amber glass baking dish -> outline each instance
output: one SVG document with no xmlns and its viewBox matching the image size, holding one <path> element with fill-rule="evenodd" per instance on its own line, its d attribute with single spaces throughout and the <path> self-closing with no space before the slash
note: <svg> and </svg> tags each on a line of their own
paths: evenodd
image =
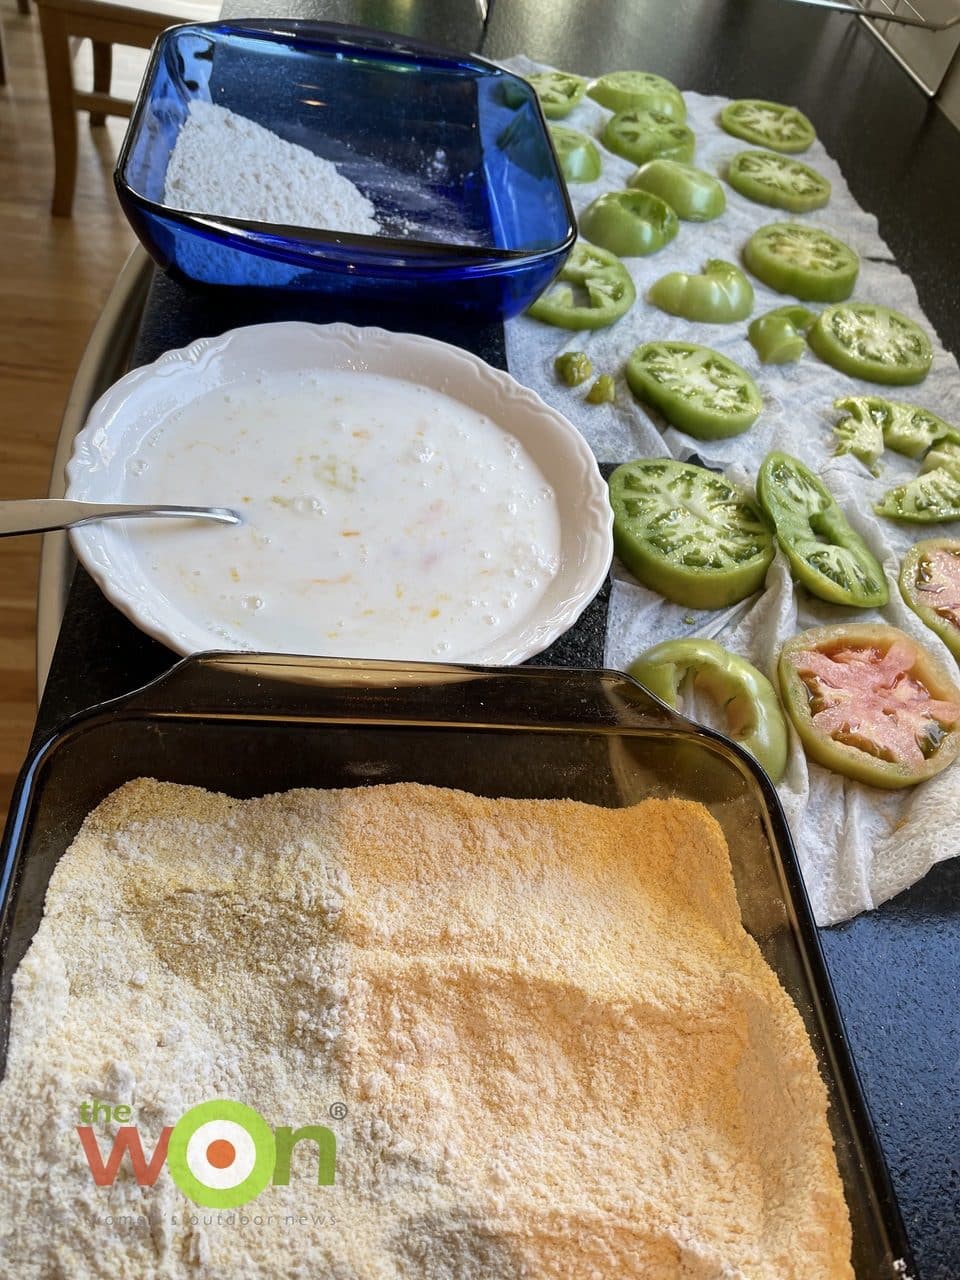
<svg viewBox="0 0 960 1280">
<path fill-rule="evenodd" d="M 36 749 L 21 772 L 5 832 L 0 875 L 0 1053 L 5 1060 L 11 978 L 37 927 L 50 874 L 89 811 L 110 791 L 139 775 L 187 783 L 246 797 L 299 787 L 341 787 L 406 780 L 465 789 L 483 795 L 528 798 L 567 797 L 606 806 L 625 806 L 648 796 L 678 796 L 704 802 L 720 821 L 729 846 L 743 921 L 798 1006 L 814 1045 L 830 1097 L 830 1119 L 853 1226 L 855 1271 L 860 1280 L 899 1279 L 913 1271 L 903 1227 L 851 1059 L 787 828 L 773 786 L 748 755 L 709 730 L 699 728 L 655 702 L 634 681 L 616 672 L 537 668 L 500 669 L 302 658 L 283 655 L 214 654 L 189 657 L 145 689 L 77 716 Z"/>
</svg>

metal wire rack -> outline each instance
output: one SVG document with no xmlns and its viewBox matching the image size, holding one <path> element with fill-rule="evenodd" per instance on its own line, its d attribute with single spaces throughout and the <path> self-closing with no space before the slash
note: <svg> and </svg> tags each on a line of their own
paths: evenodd
<svg viewBox="0 0 960 1280">
<path fill-rule="evenodd" d="M 960 48 L 960 0 L 862 0 L 790 0 L 794 2 L 860 17 L 928 95 L 935 96 L 945 81 Z"/>
</svg>

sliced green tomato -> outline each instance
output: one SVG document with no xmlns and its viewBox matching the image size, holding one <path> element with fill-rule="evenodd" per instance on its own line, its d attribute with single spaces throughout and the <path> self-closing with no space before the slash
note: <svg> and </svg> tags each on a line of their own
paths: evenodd
<svg viewBox="0 0 960 1280">
<path fill-rule="evenodd" d="M 562 328 L 577 330 L 602 328 L 615 322 L 630 308 L 636 297 L 634 285 L 625 267 L 614 255 L 600 248 L 578 240 L 556 279 L 528 309 L 528 314 L 534 318 Z"/>
<path fill-rule="evenodd" d="M 601 171 L 601 163 L 600 154 L 593 140 L 581 132 L 561 125 L 551 124 L 549 130 L 563 176 L 567 182 L 591 182 L 599 178 Z"/>
<path fill-rule="evenodd" d="M 853 377 L 885 384 L 898 385 L 914 384 L 926 377 L 932 362 L 932 348 L 926 333 L 909 318 L 896 311 L 874 304 L 852 303 L 827 308 L 810 330 L 809 341 L 814 352 L 829 365 Z"/>
<path fill-rule="evenodd" d="M 943 538 L 927 540 L 915 544 L 907 554 L 902 564 L 899 581 L 904 600 L 930 629 L 940 636 L 955 658 L 960 663 L 960 540 Z"/>
<path fill-rule="evenodd" d="M 540 101 L 544 116 L 549 120 L 561 119 L 567 115 L 583 98 L 587 83 L 585 79 L 579 76 L 559 71 L 550 71 L 531 75 L 527 79 L 534 88 Z"/>
<path fill-rule="evenodd" d="M 568 351 L 562 353 L 555 358 L 554 365 L 555 371 L 561 382 L 568 386 L 573 387 L 583 383 L 592 373 L 593 367 L 590 359 L 583 351 Z"/>
<path fill-rule="evenodd" d="M 779 671 L 783 702 L 809 757 L 829 769 L 856 780 L 881 788 L 903 788 L 920 782 L 944 770 L 960 752 L 960 688 L 928 651 L 892 626 L 861 624 L 812 629 L 793 638 L 782 648 Z"/>
<path fill-rule="evenodd" d="M 909 523 L 933 523 L 960 520 L 960 471 L 937 467 L 919 475 L 909 482 L 888 491 L 874 507 L 875 513 L 888 518 Z"/>
<path fill-rule="evenodd" d="M 748 338 L 763 363 L 782 364 L 799 360 L 807 349 L 805 334 L 815 317 L 814 313 L 798 305 L 788 305 L 773 310 L 753 320 L 748 329 Z"/>
<path fill-rule="evenodd" d="M 695 147 L 695 136 L 687 126 L 662 113 L 640 109 L 630 109 L 615 114 L 607 123 L 601 138 L 604 145 L 615 154 L 640 165 L 659 157 L 687 162 L 692 159 Z"/>
<path fill-rule="evenodd" d="M 835 408 L 850 409 L 850 413 L 834 426 L 834 433 L 838 442 L 834 451 L 835 456 L 849 454 L 857 458 L 875 475 L 879 474 L 879 461 L 884 449 L 884 439 L 881 427 L 870 415 L 860 412 L 856 397 L 834 401 Z"/>
<path fill-rule="evenodd" d="M 644 459 L 619 466 L 609 480 L 610 499 L 614 514 L 614 542 L 621 560 L 640 582 L 682 606 L 697 609 L 718 609 L 742 600 L 761 588 L 774 553 L 772 536 L 754 505 L 721 475 L 697 466 L 668 459 Z"/>
<path fill-rule="evenodd" d="M 809 119 L 797 109 L 778 103 L 762 100 L 738 100 L 728 104 L 721 112 L 720 123 L 727 132 L 757 146 L 770 148 L 778 152 L 794 153 L 806 151 L 816 138 L 815 131 Z"/>
<path fill-rule="evenodd" d="M 743 256 L 748 269 L 772 289 L 808 301 L 835 302 L 847 298 L 852 291 L 859 271 L 859 256 L 842 242 L 826 232 L 808 225 L 781 222 L 765 225 L 756 231 L 744 247 Z"/>
<path fill-rule="evenodd" d="M 759 150 L 748 150 L 739 153 L 730 161 L 727 172 L 727 179 L 731 186 L 743 196 L 755 202 L 797 213 L 818 209 L 828 204 L 832 187 L 827 179 L 806 164 L 775 152 Z"/>
<path fill-rule="evenodd" d="M 607 74 L 596 79 L 589 84 L 586 91 L 588 96 L 615 113 L 636 107 L 654 111 L 683 123 L 686 119 L 686 107 L 679 89 L 668 80 L 653 73 L 638 71 L 621 71 Z"/>
<path fill-rule="evenodd" d="M 642 191 L 613 191 L 599 196 L 579 216 L 580 233 L 590 241 L 621 257 L 646 256 L 659 250 L 676 237 L 680 225 L 676 214 L 662 199 Z"/>
<path fill-rule="evenodd" d="M 683 220 L 699 222 L 714 220 L 726 210 L 726 197 L 722 186 L 716 178 L 702 170 L 676 160 L 658 158 L 645 163 L 628 180 L 627 187 L 647 191 L 664 200 Z"/>
<path fill-rule="evenodd" d="M 924 473 L 941 468 L 960 477 L 960 443 L 953 440 L 944 440 L 933 447 L 924 458 L 920 470 Z"/>
<path fill-rule="evenodd" d="M 933 413 L 918 406 L 889 400 L 876 396 L 852 396 L 835 399 L 834 407 L 847 413 L 859 423 L 872 423 L 881 435 L 882 446 L 913 459 L 924 457 L 933 446 L 941 442 L 960 443 L 960 432 Z"/>
<path fill-rule="evenodd" d="M 773 524 L 780 545 L 789 561 L 794 577 L 814 595 L 829 602 L 858 608 L 883 605 L 888 602 L 888 589 L 882 568 L 860 537 L 850 526 L 838 505 L 820 480 L 797 459 L 779 452 L 772 452 L 764 459 L 758 476 L 757 491 L 761 506 Z"/>
<path fill-rule="evenodd" d="M 656 406 L 671 425 L 701 440 L 711 440 L 740 434 L 752 425 L 763 407 L 758 388 L 748 373 L 723 355 L 707 347 L 687 342 L 664 341 L 643 344 L 632 352 L 626 368 L 627 381 L 636 398 Z"/>
<path fill-rule="evenodd" d="M 692 275 L 682 272 L 672 272 L 656 281 L 649 290 L 648 297 L 652 303 L 668 313 L 696 322 L 713 323 L 728 323 L 744 319 L 753 309 L 754 291 L 748 279 L 738 267 L 726 261 L 714 259 L 707 262 L 703 275 Z"/>
<path fill-rule="evenodd" d="M 588 403 L 593 404 L 609 403 L 615 401 L 615 384 L 612 376 L 604 374 L 599 376 L 591 387 L 585 398 Z"/>
<path fill-rule="evenodd" d="M 744 659 L 727 651 L 711 640 L 695 638 L 665 641 L 642 653 L 629 668 L 630 675 L 674 710 L 679 706 L 681 687 L 687 681 L 714 700 L 724 713 L 729 737 L 750 752 L 776 783 L 783 775 L 787 757 L 787 727 L 776 692 L 767 677 Z"/>
</svg>

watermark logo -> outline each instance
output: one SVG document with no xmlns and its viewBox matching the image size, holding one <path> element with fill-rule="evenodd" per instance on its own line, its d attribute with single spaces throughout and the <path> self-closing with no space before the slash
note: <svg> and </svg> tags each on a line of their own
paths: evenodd
<svg viewBox="0 0 960 1280">
<path fill-rule="evenodd" d="M 317 1155 L 317 1186 L 333 1185 L 335 1178 L 336 1136 L 327 1126 L 311 1124 L 295 1129 L 284 1126 L 272 1130 L 257 1110 L 236 1101 L 217 1099 L 190 1108 L 174 1126 L 164 1128 L 149 1159 L 145 1155 L 137 1127 L 124 1123 L 131 1119 L 131 1107 L 94 1102 L 81 1104 L 77 1132 L 96 1186 L 112 1186 L 126 1154 L 138 1185 L 153 1187 L 165 1163 L 177 1187 L 193 1202 L 204 1207 L 221 1209 L 238 1207 L 259 1196 L 268 1185 L 289 1185 L 292 1150 L 300 1142 L 313 1142 Z M 98 1120 L 120 1123 L 109 1155 L 104 1159 L 91 1124 Z M 343 1103 L 332 1104 L 330 1114 L 341 1120 L 347 1113 Z"/>
</svg>

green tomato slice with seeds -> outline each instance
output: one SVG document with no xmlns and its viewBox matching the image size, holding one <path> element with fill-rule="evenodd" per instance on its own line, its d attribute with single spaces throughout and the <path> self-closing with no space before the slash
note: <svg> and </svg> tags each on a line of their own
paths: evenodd
<svg viewBox="0 0 960 1280">
<path fill-rule="evenodd" d="M 733 263 L 715 259 L 707 262 L 703 274 L 693 275 L 682 272 L 672 272 L 662 277 L 651 286 L 648 295 L 649 301 L 670 314 L 696 322 L 709 323 L 730 323 L 744 319 L 753 309 L 754 291 L 746 276 Z"/>
<path fill-rule="evenodd" d="M 960 518 L 960 469 L 955 470 L 940 466 L 922 473 L 907 483 L 888 491 L 874 507 L 876 513 L 887 518 L 908 523 L 932 523 L 956 521 Z"/>
<path fill-rule="evenodd" d="M 642 191 L 616 191 L 602 194 L 584 210 L 579 219 L 580 231 L 586 239 L 621 257 L 646 256 L 659 250 L 675 238 L 679 229 L 679 221 L 675 212 L 662 199 Z"/>
<path fill-rule="evenodd" d="M 549 71 L 530 75 L 527 79 L 536 91 L 544 116 L 549 120 L 562 119 L 583 99 L 587 82 L 584 78 L 573 74 L 557 71 Z"/>
<path fill-rule="evenodd" d="M 879 474 L 879 461 L 884 449 L 884 440 L 881 426 L 868 415 L 859 414 L 855 407 L 853 412 L 841 419 L 833 428 L 837 443 L 834 452 L 834 456 L 852 455 L 862 462 L 873 475 Z M 848 402 L 842 399 L 834 402 L 836 408 L 844 409 Z"/>
<path fill-rule="evenodd" d="M 883 605 L 888 602 L 888 589 L 882 568 L 861 538 L 849 524 L 840 508 L 822 482 L 797 459 L 779 452 L 772 452 L 765 459 L 758 474 L 757 493 L 760 504 L 776 530 L 777 539 L 789 562 L 793 576 L 814 595 L 831 603 L 860 608 Z"/>
<path fill-rule="evenodd" d="M 903 560 L 899 580 L 901 592 L 906 603 L 945 643 L 956 660 L 960 663 L 960 540 L 941 538 L 922 541 L 913 546 Z"/>
<path fill-rule="evenodd" d="M 548 129 L 564 178 L 568 182 L 592 182 L 599 178 L 602 166 L 599 152 L 593 140 L 581 132 L 561 125 L 551 124 Z"/>
<path fill-rule="evenodd" d="M 630 109 L 615 114 L 606 124 L 601 140 L 608 150 L 638 165 L 659 157 L 687 162 L 692 159 L 695 147 L 695 136 L 687 126 L 662 113 L 641 109 Z"/>
<path fill-rule="evenodd" d="M 845 299 L 851 294 L 859 271 L 859 257 L 852 249 L 825 231 L 803 224 L 780 222 L 763 226 L 752 235 L 743 250 L 744 261 L 749 270 L 773 290 L 807 301 L 835 302 Z"/>
<path fill-rule="evenodd" d="M 797 109 L 772 101 L 747 99 L 730 102 L 720 113 L 720 123 L 727 132 L 752 144 L 781 152 L 794 153 L 806 151 L 816 138 L 815 131 L 809 119 Z"/>
<path fill-rule="evenodd" d="M 671 425 L 701 440 L 712 440 L 741 434 L 753 424 L 762 409 L 762 401 L 758 388 L 748 373 L 725 356 L 707 347 L 687 342 L 665 341 L 642 344 L 631 354 L 626 369 L 627 382 L 636 397 L 658 409 Z"/>
<path fill-rule="evenodd" d="M 881 449 L 885 447 L 912 459 L 922 458 L 939 442 L 960 443 L 960 432 L 935 414 L 918 406 L 900 402 L 893 402 L 877 396 L 852 396 L 835 399 L 834 407 L 849 414 L 856 422 L 873 424 L 881 438 Z"/>
<path fill-rule="evenodd" d="M 945 668 L 925 649 L 896 628 L 872 623 L 813 628 L 789 640 L 780 654 L 779 673 L 783 701 L 808 757 L 827 768 L 868 785 L 891 789 L 911 786 L 937 774 L 954 761 L 960 751 L 960 689 Z"/>
<path fill-rule="evenodd" d="M 920 470 L 924 473 L 940 468 L 960 476 L 960 444 L 952 439 L 946 439 L 934 446 L 924 458 Z"/>
<path fill-rule="evenodd" d="M 917 324 L 901 313 L 875 304 L 851 303 L 827 308 L 818 318 L 809 333 L 809 345 L 824 362 L 852 377 L 889 385 L 915 384 L 925 378 L 932 364 L 933 352 L 929 338 Z"/>
<path fill-rule="evenodd" d="M 691 165 L 674 160 L 659 158 L 644 163 L 628 180 L 627 187 L 647 191 L 665 201 L 684 220 L 698 222 L 710 221 L 721 215 L 726 210 L 726 197 L 722 186 L 718 180 L 708 173 Z"/>
<path fill-rule="evenodd" d="M 739 152 L 730 162 L 727 171 L 727 179 L 731 186 L 743 196 L 757 203 L 797 213 L 819 209 L 827 204 L 831 194 L 831 184 L 818 172 L 804 163 L 775 152 L 756 150 Z"/>
<path fill-rule="evenodd" d="M 717 609 L 738 602 L 761 588 L 774 552 L 773 537 L 752 501 L 721 475 L 695 465 L 662 458 L 637 460 L 616 468 L 609 480 L 610 501 L 614 512 L 614 543 L 620 559 L 641 583 L 682 606 L 695 609 Z"/>
<path fill-rule="evenodd" d="M 805 334 L 816 315 L 800 305 L 788 305 L 773 310 L 753 320 L 748 329 L 748 338 L 758 355 L 762 363 L 782 364 L 799 360 L 807 348 Z"/>
<path fill-rule="evenodd" d="M 686 107 L 679 89 L 668 80 L 653 73 L 638 71 L 622 71 L 607 74 L 596 79 L 589 84 L 586 91 L 588 96 L 613 112 L 618 112 L 634 108 L 640 108 L 654 111 L 683 123 L 686 119 Z"/>
<path fill-rule="evenodd" d="M 619 259 L 602 248 L 579 241 L 573 248 L 557 278 L 529 308 L 527 314 L 538 320 L 563 328 L 577 330 L 602 328 L 613 323 L 623 315 L 635 301 L 636 293 L 631 277 Z"/>
<path fill-rule="evenodd" d="M 776 692 L 767 677 L 745 659 L 724 649 L 714 641 L 701 638 L 667 640 L 643 652 L 628 669 L 628 674 L 672 708 L 678 709 L 682 687 L 689 683 L 713 699 L 723 711 L 729 736 L 754 756 L 775 783 L 781 778 L 786 766 L 788 741 L 786 724 Z"/>
</svg>

